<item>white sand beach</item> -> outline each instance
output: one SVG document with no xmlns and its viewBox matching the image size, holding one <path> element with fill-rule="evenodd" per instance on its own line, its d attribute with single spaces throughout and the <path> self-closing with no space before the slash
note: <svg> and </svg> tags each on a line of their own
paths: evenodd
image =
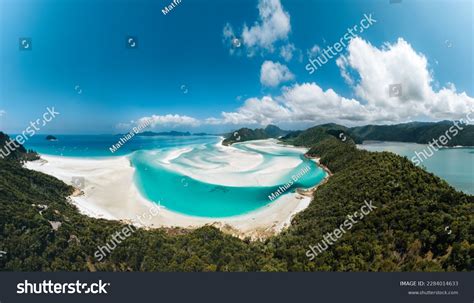
<svg viewBox="0 0 474 303">
<path fill-rule="evenodd" d="M 137 222 L 136 218 L 149 212 L 155 204 L 142 196 L 134 182 L 134 170 L 127 156 L 104 158 L 78 158 L 51 156 L 42 155 L 40 160 L 25 163 L 26 168 L 42 172 L 54 176 L 68 184 L 72 185 L 73 177 L 80 176 L 84 178 L 83 194 L 70 197 L 73 204 L 77 206 L 81 213 L 96 218 Z M 296 193 L 292 193 L 283 196 L 275 201 L 253 212 L 238 216 L 223 218 L 206 218 L 189 216 L 168 210 L 164 207 L 160 207 L 158 214 L 147 220 L 145 225 L 150 228 L 167 227 L 196 228 L 207 224 L 211 224 L 229 233 L 242 238 L 247 236 L 253 239 L 264 238 L 279 232 L 289 225 L 293 216 L 307 207 L 311 201 L 311 197 Z M 225 175 L 219 179 L 225 183 Z M 272 172 L 268 168 L 268 173 Z M 165 161 L 169 161 L 169 157 Z"/>
</svg>

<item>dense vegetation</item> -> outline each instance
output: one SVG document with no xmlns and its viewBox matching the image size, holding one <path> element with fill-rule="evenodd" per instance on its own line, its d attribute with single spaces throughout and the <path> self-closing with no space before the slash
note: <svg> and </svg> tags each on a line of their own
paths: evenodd
<svg viewBox="0 0 474 303">
<path fill-rule="evenodd" d="M 313 127 L 303 131 L 292 132 L 280 139 L 287 144 L 298 146 L 303 146 L 310 147 L 317 143 L 329 138 L 333 137 L 338 139 L 342 142 L 349 143 L 354 143 L 354 141 L 349 135 L 349 129 L 346 127 L 331 123 L 329 124 L 325 124 Z"/>
<path fill-rule="evenodd" d="M 243 142 L 245 141 L 256 140 L 274 138 L 278 138 L 283 136 L 289 133 L 289 131 L 282 130 L 278 127 L 273 125 L 269 125 L 263 129 L 254 129 L 254 130 L 247 128 L 242 128 L 238 130 L 227 135 L 226 138 L 223 142 L 224 145 L 230 145 L 237 142 Z"/>
<path fill-rule="evenodd" d="M 112 234 L 122 229 L 123 223 L 90 218 L 80 214 L 67 200 L 73 189 L 55 178 L 22 168 L 20 162 L 9 159 L 0 161 L 0 249 L 7 252 L 0 260 L 0 269 L 27 271 L 89 270 L 138 271 L 469 271 L 473 270 L 474 248 L 474 197 L 456 191 L 441 179 L 413 165 L 409 160 L 390 153 L 376 153 L 358 150 L 350 140 L 344 142 L 332 135 L 324 135 L 321 141 L 314 142 L 308 137 L 309 155 L 321 157 L 321 162 L 335 174 L 315 192 L 313 201 L 308 208 L 295 217 L 290 228 L 281 234 L 261 242 L 237 239 L 212 227 L 205 227 L 194 230 L 173 229 L 139 230 L 123 242 L 100 263 L 94 257 L 95 250 L 109 241 Z M 334 245 L 311 261 L 305 255 L 309 245 L 315 245 L 322 240 L 324 234 L 335 229 L 352 213 L 363 205 L 364 200 L 372 200 L 377 209 L 358 223 Z M 56 231 L 50 222 L 62 222 Z M 446 232 L 447 225 L 452 232 Z"/>
<path fill-rule="evenodd" d="M 451 138 L 445 146 L 455 146 L 459 145 L 466 146 L 474 146 L 474 125 L 468 125 L 457 122 L 458 127 L 451 121 L 442 121 L 437 123 L 431 122 L 418 122 L 390 125 L 369 125 L 360 127 L 356 127 L 349 129 L 349 134 L 353 137 L 360 143 L 364 140 L 393 141 L 404 142 L 411 142 L 423 144 L 426 144 L 430 142 L 434 139 L 438 139 L 441 135 L 449 134 Z"/>
<path fill-rule="evenodd" d="M 291 228 L 284 234 L 276 238 L 277 254 L 287 260 L 294 250 L 299 252 L 326 233 L 331 231 L 343 222 L 346 215 L 358 210 L 365 200 L 372 200 L 378 208 L 360 222 L 332 248 L 317 257 L 315 263 L 292 264 L 289 268 L 305 270 L 342 270 L 399 271 L 420 270 L 424 271 L 461 270 L 472 270 L 474 254 L 474 197 L 457 192 L 443 180 L 414 166 L 408 159 L 387 152 L 377 153 L 358 150 L 351 144 L 344 144 L 334 138 L 330 138 L 312 147 L 307 154 L 320 156 L 322 161 L 334 174 L 327 183 L 318 190 L 311 205 L 294 220 Z M 450 235 L 445 227 L 453 230 Z"/>
<path fill-rule="evenodd" d="M 310 145 L 318 142 L 330 135 L 339 139 L 344 142 L 347 138 L 360 145 L 365 140 L 382 141 L 411 142 L 414 143 L 427 144 L 447 134 L 450 138 L 444 146 L 474 146 L 474 125 L 456 122 L 457 128 L 452 121 L 442 121 L 440 122 L 418 122 L 390 125 L 369 125 L 349 128 L 344 126 L 332 123 L 319 125 L 303 131 L 296 131 L 288 132 L 282 139 L 288 143 L 296 145 Z M 263 129 L 258 129 L 252 130 L 247 128 L 237 131 L 244 134 L 239 141 L 244 141 L 271 138 L 277 138 L 283 135 L 273 136 L 266 135 Z M 224 142 L 230 144 L 237 142 L 234 134 L 229 134 L 227 138 Z"/>
<path fill-rule="evenodd" d="M 19 144 L 17 141 L 10 139 L 10 137 L 2 132 L 0 132 L 0 140 L 1 154 L 0 159 L 3 158 L 13 161 L 18 162 L 22 162 L 30 160 L 35 160 L 39 159 L 39 155 L 35 152 L 31 150 L 26 150 L 23 145 Z"/>
</svg>

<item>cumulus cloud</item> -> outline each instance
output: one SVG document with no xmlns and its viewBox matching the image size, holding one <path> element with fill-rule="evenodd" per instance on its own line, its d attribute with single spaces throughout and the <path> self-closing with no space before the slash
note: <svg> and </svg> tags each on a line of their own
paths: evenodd
<svg viewBox="0 0 474 303">
<path fill-rule="evenodd" d="M 342 75 L 354 92 L 354 98 L 343 97 L 331 88 L 324 89 L 314 82 L 298 84 L 283 88 L 279 95 L 249 98 L 236 111 L 222 112 L 220 117 L 213 117 L 200 121 L 192 117 L 175 115 L 153 116 L 156 125 L 188 125 L 192 126 L 226 124 L 237 125 L 274 124 L 317 124 L 331 122 L 343 124 L 348 126 L 372 123 L 399 123 L 424 119 L 438 120 L 462 118 L 474 108 L 474 99 L 463 92 L 458 92 L 454 84 L 449 83 L 440 89 L 433 89 L 434 77 L 428 66 L 427 58 L 422 54 L 415 51 L 410 44 L 401 38 L 392 44 L 387 43 L 379 48 L 358 37 L 351 41 L 345 54 L 338 58 L 336 62 Z M 293 80 L 294 76 L 286 66 L 277 62 L 265 61 L 261 68 L 260 80 L 263 85 L 275 87 L 285 81 Z M 401 96 L 390 96 L 389 87 L 394 84 L 402 85 Z"/>
<path fill-rule="evenodd" d="M 349 121 L 358 121 L 362 120 L 369 114 L 365 108 L 357 101 L 353 99 L 347 99 L 337 95 L 331 88 L 325 91 L 320 87 L 314 83 L 305 83 L 301 84 L 296 84 L 291 87 L 284 89 L 281 95 L 275 98 L 268 96 L 261 98 L 251 98 L 245 101 L 244 105 L 233 112 L 222 112 L 222 119 L 215 120 L 214 123 L 227 124 L 259 124 L 264 125 L 272 123 L 303 123 L 336 122 L 345 123 Z"/>
<path fill-rule="evenodd" d="M 379 49 L 361 38 L 357 37 L 350 42 L 347 53 L 336 61 L 344 78 L 353 89 L 355 94 L 355 98 L 344 98 L 331 89 L 324 90 L 315 83 L 296 84 L 288 88 L 284 88 L 280 96 L 248 99 L 243 105 L 234 112 L 226 112 L 213 123 L 250 124 L 289 123 L 313 123 L 334 122 L 349 125 L 358 125 L 370 123 L 398 123 L 424 119 L 438 120 L 449 119 L 460 119 L 474 107 L 474 99 L 463 92 L 458 92 L 453 84 L 448 84 L 444 87 L 435 91 L 433 87 L 433 75 L 428 68 L 427 60 L 424 55 L 415 51 L 410 44 L 403 39 L 399 39 L 393 44 L 386 43 Z M 264 67 L 262 64 L 261 79 L 262 83 L 277 85 L 281 73 L 274 71 L 275 62 L 266 61 L 268 73 L 264 73 Z M 401 85 L 401 96 L 390 96 L 389 87 L 395 84 Z M 317 47 L 313 47 L 311 51 L 318 51 Z M 264 74 L 268 77 L 262 80 Z"/>
<path fill-rule="evenodd" d="M 278 40 L 286 40 L 291 30 L 290 17 L 289 13 L 285 11 L 279 0 L 259 0 L 258 8 L 259 12 L 259 20 L 255 22 L 251 27 L 244 24 L 241 35 L 240 35 L 244 45 L 247 49 L 249 57 L 259 50 L 263 50 L 273 52 L 275 48 L 274 45 Z M 234 31 L 229 23 L 225 25 L 223 32 L 224 40 L 228 41 L 229 37 L 235 37 Z"/>
<path fill-rule="evenodd" d="M 0 110 L 0 117 L 1 117 L 7 112 L 5 110 Z"/>
<path fill-rule="evenodd" d="M 353 88 L 357 97 L 366 102 L 369 107 L 379 108 L 394 115 L 394 121 L 412 120 L 423 116 L 427 116 L 436 119 L 458 119 L 473 106 L 474 100 L 463 92 L 458 94 L 455 87 L 451 84 L 437 91 L 433 89 L 433 74 L 428 68 L 428 59 L 422 54 L 416 52 L 408 42 L 400 38 L 393 44 L 386 43 L 379 49 L 358 36 L 350 42 L 347 54 L 338 58 L 336 63 L 340 68 L 342 75 Z M 396 97 L 390 96 L 389 91 L 390 86 L 399 84 L 401 88 L 401 95 Z M 350 75 L 355 74 L 356 78 Z"/>
<path fill-rule="evenodd" d="M 281 64 L 277 62 L 266 61 L 261 65 L 260 77 L 260 81 L 262 85 L 272 87 L 277 87 L 280 83 L 292 80 L 294 79 L 294 75 L 290 71 L 287 66 Z"/>
<path fill-rule="evenodd" d="M 296 47 L 294 46 L 295 45 L 290 43 L 285 45 L 280 48 L 280 55 L 284 60 L 288 62 L 292 60 L 295 50 L 296 52 Z"/>
<path fill-rule="evenodd" d="M 166 115 L 155 115 L 142 117 L 136 120 L 137 121 L 133 120 L 128 123 L 121 123 L 117 124 L 117 128 L 122 129 L 131 129 L 132 127 L 142 125 L 140 126 L 149 125 L 144 129 L 167 128 L 175 128 L 181 126 L 186 126 L 195 127 L 200 125 L 202 123 L 197 119 L 186 115 L 170 114 Z"/>
<path fill-rule="evenodd" d="M 153 128 L 161 126 L 170 126 L 174 127 L 179 126 L 197 126 L 201 123 L 195 118 L 183 115 L 173 114 L 168 114 L 166 115 L 153 115 L 149 117 L 143 117 L 138 120 L 139 124 L 147 121 L 151 121 L 150 126 Z"/>
<path fill-rule="evenodd" d="M 291 115 L 286 107 L 280 104 L 268 96 L 261 98 L 251 98 L 246 100 L 243 106 L 239 108 L 236 112 L 222 112 L 222 119 L 218 122 L 226 124 L 260 124 L 264 125 L 269 124 L 275 121 L 285 121 Z"/>
</svg>

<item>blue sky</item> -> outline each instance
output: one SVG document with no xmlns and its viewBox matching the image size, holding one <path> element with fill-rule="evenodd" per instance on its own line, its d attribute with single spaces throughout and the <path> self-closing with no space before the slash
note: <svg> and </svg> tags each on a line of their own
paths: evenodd
<svg viewBox="0 0 474 303">
<path fill-rule="evenodd" d="M 435 120 L 459 118 L 473 103 L 474 90 L 473 85 L 473 1 L 403 1 L 392 4 L 387 1 L 245 0 L 184 0 L 165 16 L 160 11 L 172 1 L 165 0 L 142 1 L 98 0 L 0 0 L 0 130 L 12 133 L 20 132 L 32 121 L 40 117 L 47 107 L 54 107 L 61 114 L 42 129 L 43 133 L 118 133 L 131 127 L 147 117 L 155 120 L 154 129 L 220 132 L 243 126 L 255 127 L 271 123 L 294 129 L 331 121 L 349 125 L 372 123 L 394 123 L 415 120 Z M 321 50 L 339 41 L 348 28 L 359 23 L 365 14 L 371 14 L 377 21 L 340 54 L 348 60 L 339 64 L 335 58 L 310 75 L 305 68 L 311 48 Z M 289 77 L 272 86 L 263 80 L 273 76 L 261 67 L 267 61 L 277 74 L 286 71 Z M 403 98 L 394 99 L 380 93 L 392 83 L 400 83 L 405 88 Z M 232 47 L 225 35 L 225 28 L 231 28 L 233 36 L 242 42 L 239 48 Z M 19 38 L 32 38 L 32 50 L 19 50 Z M 136 37 L 139 46 L 135 49 L 127 48 L 127 36 Z M 292 55 L 290 60 L 281 56 L 281 47 L 290 47 Z M 353 77 L 353 83 L 341 76 L 344 70 Z M 267 45 L 251 41 L 269 38 Z"/>
</svg>

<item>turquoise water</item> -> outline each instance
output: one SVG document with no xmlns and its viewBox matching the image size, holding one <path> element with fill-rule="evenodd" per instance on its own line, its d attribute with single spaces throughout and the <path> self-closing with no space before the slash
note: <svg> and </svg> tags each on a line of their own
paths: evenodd
<svg viewBox="0 0 474 303">
<path fill-rule="evenodd" d="M 173 211 L 192 216 L 209 217 L 226 217 L 244 214 L 265 206 L 273 202 L 267 197 L 281 186 L 287 183 L 304 168 L 308 166 L 310 171 L 301 176 L 284 194 L 292 193 L 297 188 L 309 188 L 321 182 L 326 173 L 312 161 L 305 158 L 302 150 L 280 147 L 265 149 L 243 143 L 234 145 L 233 149 L 241 154 L 251 155 L 260 162 L 252 168 L 243 170 L 231 167 L 236 159 L 227 150 L 217 146 L 221 138 L 215 136 L 163 137 L 136 137 L 129 141 L 113 154 L 109 150 L 110 145 L 118 142 L 119 136 L 102 136 L 56 136 L 58 141 L 47 141 L 41 137 L 33 137 L 25 146 L 43 154 L 72 157 L 106 157 L 127 155 L 135 169 L 135 181 L 138 188 L 145 197 Z M 275 178 L 274 182 L 263 186 L 259 184 L 260 171 L 271 168 L 279 158 L 298 160 L 298 165 Z M 232 186 L 202 181 L 188 175 L 205 175 L 222 171 L 232 179 Z M 166 161 L 166 157 L 174 152 L 174 156 Z M 253 181 L 249 184 L 249 177 Z M 247 185 L 241 187 L 239 183 Z"/>
<path fill-rule="evenodd" d="M 55 135 L 58 141 L 47 141 L 44 136 L 36 135 L 28 140 L 25 144 L 25 148 L 31 148 L 41 154 L 72 157 L 100 157 L 121 156 L 126 155 L 138 150 L 146 150 L 161 149 L 171 147 L 177 147 L 186 146 L 192 144 L 199 144 L 208 142 L 213 140 L 217 142 L 218 137 L 214 136 L 193 136 L 183 137 L 161 136 L 153 137 L 139 136 L 135 136 L 115 152 L 111 153 L 109 148 L 120 140 L 121 136 L 117 135 Z"/>
<path fill-rule="evenodd" d="M 457 189 L 470 194 L 474 194 L 474 148 L 470 147 L 464 147 L 462 148 L 445 148 L 434 152 L 432 156 L 426 159 L 422 156 L 419 157 L 424 161 L 420 164 L 427 170 L 444 179 L 451 185 Z M 358 147 L 371 151 L 389 151 L 408 158 L 410 161 L 416 155 L 415 152 L 421 154 L 425 149 L 430 155 L 427 145 L 411 143 L 391 142 L 369 142 Z"/>
</svg>

